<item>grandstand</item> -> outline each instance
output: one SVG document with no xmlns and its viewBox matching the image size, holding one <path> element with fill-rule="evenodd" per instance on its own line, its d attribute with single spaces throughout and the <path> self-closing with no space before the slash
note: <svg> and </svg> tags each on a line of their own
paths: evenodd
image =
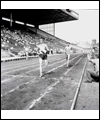
<svg viewBox="0 0 100 120">
<path fill-rule="evenodd" d="M 12 31 L 9 27 L 9 26 L 4 27 L 6 26 L 2 27 L 1 32 L 1 37 L 2 43 L 1 41 L 2 47 L 0 48 L 5 49 L 7 49 L 11 52 L 16 55 L 18 55 L 19 52 L 24 51 L 24 47 L 27 40 L 30 44 L 30 46 L 33 42 L 34 45 L 31 46 L 31 49 L 33 49 L 35 44 L 35 41 L 32 41 L 36 39 L 34 39 L 35 35 L 29 32 L 24 30 L 24 32 L 19 26 L 19 29 L 15 27 L 14 26 Z M 22 27 L 21 27 L 21 28 L 25 29 Z"/>
<path fill-rule="evenodd" d="M 65 21 L 78 20 L 78 14 L 73 11 L 74 10 L 64 9 L 48 9 L 46 10 L 36 9 L 34 10 L 28 10 L 28 14 L 26 15 L 25 15 L 22 13 L 26 11 L 20 10 L 20 12 L 13 10 L 2 10 L 2 14 L 1 31 L 1 47 L 2 51 L 1 52 L 3 58 L 4 56 L 4 52 L 2 52 L 3 51 L 5 51 L 6 55 L 6 57 L 17 56 L 25 56 L 25 52 L 24 48 L 27 40 L 29 42 L 30 48 L 29 55 L 36 55 L 37 53 L 36 48 L 36 44 L 40 43 L 39 42 L 39 38 L 43 38 L 48 45 L 50 50 L 52 48 L 55 53 L 59 53 L 59 52 L 63 51 L 63 50 L 65 46 L 68 42 L 65 41 L 50 34 L 43 31 L 39 29 L 39 25 L 41 25 L 51 23 L 61 22 Z M 27 23 L 31 24 L 36 27 L 31 27 L 27 26 Z M 24 24 L 23 25 L 19 24 L 18 25 L 18 21 L 24 22 Z M 33 15 L 34 17 L 31 16 Z"/>
</svg>

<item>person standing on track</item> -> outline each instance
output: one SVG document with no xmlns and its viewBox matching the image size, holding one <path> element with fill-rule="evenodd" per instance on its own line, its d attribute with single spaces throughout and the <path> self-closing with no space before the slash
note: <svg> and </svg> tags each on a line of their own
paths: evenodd
<svg viewBox="0 0 100 120">
<path fill-rule="evenodd" d="M 26 41 L 26 45 L 24 47 L 26 55 L 26 59 L 28 60 L 28 55 L 30 47 L 28 41 Z"/>
<path fill-rule="evenodd" d="M 40 38 L 40 43 L 41 44 L 37 45 L 39 58 L 40 70 L 40 76 L 41 78 L 43 74 L 42 73 L 42 61 L 44 60 L 45 61 L 45 65 L 48 66 L 47 54 L 49 54 L 49 49 L 47 45 L 47 44 L 44 43 L 42 38 Z"/>
<path fill-rule="evenodd" d="M 68 43 L 65 48 L 65 52 L 67 63 L 67 68 L 69 65 L 69 61 L 70 57 L 71 49 L 70 43 Z"/>
</svg>

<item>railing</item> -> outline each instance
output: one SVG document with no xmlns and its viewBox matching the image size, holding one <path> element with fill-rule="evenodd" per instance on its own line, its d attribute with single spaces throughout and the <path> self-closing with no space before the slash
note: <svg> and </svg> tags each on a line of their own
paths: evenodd
<svg viewBox="0 0 100 120">
<path fill-rule="evenodd" d="M 5 58 L 1 58 L 1 62 L 3 62 L 15 60 L 26 59 L 26 57 L 20 57 L 16 56 L 18 57 L 13 57 Z M 28 58 L 39 57 L 37 56 L 29 56 Z"/>
</svg>

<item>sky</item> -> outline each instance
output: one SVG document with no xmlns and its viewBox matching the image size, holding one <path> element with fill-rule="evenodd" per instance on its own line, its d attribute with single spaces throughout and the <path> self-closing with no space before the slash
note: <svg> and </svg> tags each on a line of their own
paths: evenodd
<svg viewBox="0 0 100 120">
<path fill-rule="evenodd" d="M 90 44 L 92 39 L 96 39 L 98 43 L 99 39 L 99 10 L 95 9 L 96 10 L 84 9 L 85 10 L 81 9 L 72 9 L 79 14 L 79 19 L 77 20 L 70 21 L 58 23 L 55 24 L 55 36 L 56 36 L 62 39 L 72 43 L 85 42 L 89 42 Z"/>
</svg>

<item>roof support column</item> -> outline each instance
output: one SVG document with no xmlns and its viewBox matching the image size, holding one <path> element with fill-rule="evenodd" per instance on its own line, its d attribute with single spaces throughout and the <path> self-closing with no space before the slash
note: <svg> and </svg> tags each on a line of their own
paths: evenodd
<svg viewBox="0 0 100 120">
<path fill-rule="evenodd" d="M 26 21 L 24 24 L 25 28 L 26 26 Z"/>
<path fill-rule="evenodd" d="M 12 13 L 10 13 L 10 27 L 12 27 L 12 21 L 13 23 L 12 17 Z"/>
<path fill-rule="evenodd" d="M 35 24 L 35 28 L 39 29 L 39 25 L 37 24 Z"/>
<path fill-rule="evenodd" d="M 39 25 L 37 24 L 35 24 L 36 32 L 37 35 L 37 29 L 39 29 Z"/>
<path fill-rule="evenodd" d="M 54 24 L 53 28 L 54 26 L 54 30 L 53 33 L 54 31 L 53 35 L 55 36 L 55 22 Z"/>
</svg>

